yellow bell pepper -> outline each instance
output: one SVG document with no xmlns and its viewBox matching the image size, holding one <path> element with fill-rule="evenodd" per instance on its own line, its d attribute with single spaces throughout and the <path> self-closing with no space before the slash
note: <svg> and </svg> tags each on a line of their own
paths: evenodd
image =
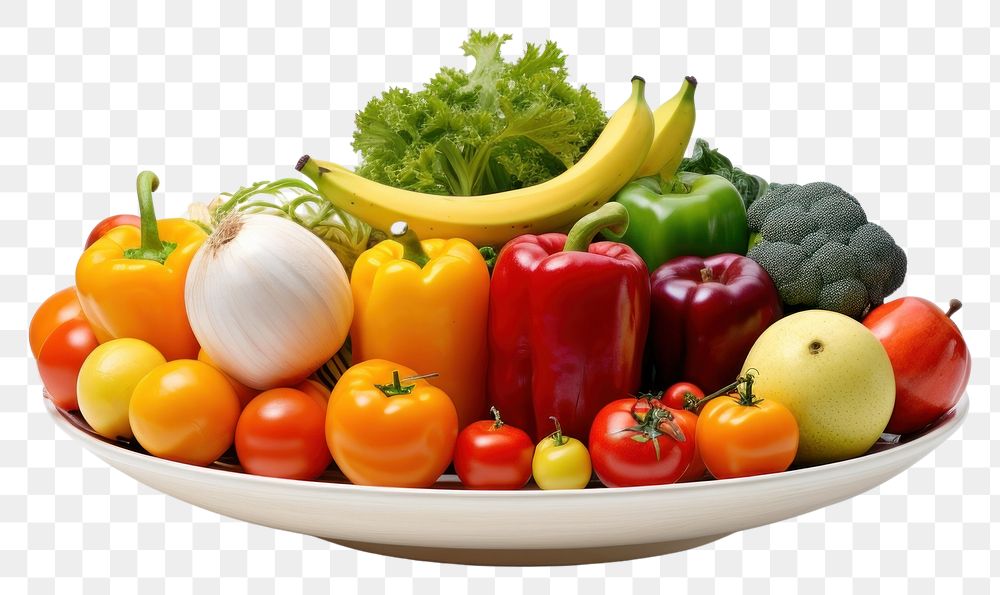
<svg viewBox="0 0 1000 595">
<path fill-rule="evenodd" d="M 355 309 L 351 333 L 354 362 L 376 359 L 388 360 L 416 370 L 418 374 L 438 373 L 430 382 L 440 388 L 451 398 L 457 410 L 460 428 L 486 417 L 485 381 L 487 366 L 487 327 L 489 292 L 489 273 L 483 257 L 474 245 L 463 239 L 434 239 L 419 241 L 403 222 L 392 227 L 394 238 L 382 242 L 361 254 L 352 272 L 351 283 Z"/>
<path fill-rule="evenodd" d="M 147 171 L 139 174 L 137 181 L 141 220 L 141 229 L 128 225 L 114 228 L 86 249 L 78 262 L 76 270 L 76 286 L 82 308 L 100 343 L 125 337 L 143 340 L 155 347 L 167 360 L 196 359 L 200 347 L 187 320 L 184 298 L 186 274 L 194 256 L 208 235 L 197 223 L 183 219 L 156 220 L 151 196 L 159 184 L 156 174 Z"/>
</svg>

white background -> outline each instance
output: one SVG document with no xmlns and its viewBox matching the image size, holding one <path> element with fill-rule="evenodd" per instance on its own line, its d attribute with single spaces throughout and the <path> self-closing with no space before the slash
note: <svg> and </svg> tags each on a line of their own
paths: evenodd
<svg viewBox="0 0 1000 595">
<path fill-rule="evenodd" d="M 1000 174 L 991 157 L 998 131 L 1000 15 L 987 0 L 801 3 L 725 0 L 685 3 L 507 2 L 310 2 L 303 4 L 204 0 L 83 2 L 12 0 L 0 14 L 0 593 L 212 593 L 225 592 L 498 593 L 709 592 L 989 592 L 991 576 L 1000 574 L 996 459 L 1000 456 L 1000 406 L 990 382 L 1000 348 L 992 322 L 1000 280 L 992 260 L 1000 244 L 1000 216 L 991 196 Z M 414 563 L 354 552 L 314 539 L 228 520 L 160 495 L 111 470 L 54 428 L 42 408 L 39 380 L 26 341 L 27 322 L 37 305 L 56 289 L 69 285 L 83 238 L 97 220 L 112 212 L 135 212 L 134 179 L 140 169 L 153 169 L 163 181 L 157 204 L 162 214 L 181 215 L 189 203 L 253 181 L 294 175 L 292 167 L 303 152 L 351 164 L 353 113 L 389 85 L 412 86 L 426 80 L 443 65 L 464 66 L 458 47 L 471 27 L 495 28 L 515 36 L 505 52 L 519 55 L 524 42 L 554 39 L 569 55 L 572 80 L 592 87 L 611 110 L 627 96 L 631 74 L 644 75 L 651 104 L 666 99 L 688 73 L 699 78 L 697 136 L 706 137 L 747 170 L 781 182 L 833 181 L 857 195 L 871 218 L 886 227 L 909 254 L 911 272 L 901 292 L 944 302 L 957 295 L 967 304 L 957 317 L 974 357 L 968 422 L 953 438 L 915 467 L 865 495 L 797 519 L 734 535 L 687 553 L 626 563 L 560 568 L 491 568 Z"/>
</svg>

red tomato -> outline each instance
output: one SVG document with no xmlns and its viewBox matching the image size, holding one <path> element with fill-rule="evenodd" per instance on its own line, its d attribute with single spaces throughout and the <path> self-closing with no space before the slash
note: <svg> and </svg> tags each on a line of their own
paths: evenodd
<svg viewBox="0 0 1000 595">
<path fill-rule="evenodd" d="M 498 411 L 495 407 L 491 409 L 496 421 L 478 421 L 471 424 L 461 431 L 457 438 L 454 455 L 454 464 L 457 475 L 465 486 L 475 489 L 520 489 L 527 483 L 531 476 L 534 443 L 524 431 L 504 423 Z"/>
<path fill-rule="evenodd" d="M 705 394 L 700 388 L 693 384 L 688 382 L 679 382 L 672 385 L 665 390 L 661 399 L 666 406 L 673 409 L 687 409 L 693 411 L 696 403 L 696 399 L 704 398 Z"/>
<path fill-rule="evenodd" d="M 681 415 L 682 411 L 669 408 L 657 399 L 642 397 L 615 400 L 601 409 L 595 418 L 590 431 L 589 448 L 594 470 L 601 482 L 610 487 L 668 484 L 679 480 L 695 458 L 694 415 Z"/>
<path fill-rule="evenodd" d="M 292 388 L 277 388 L 260 393 L 244 409 L 236 426 L 235 443 L 238 459 L 245 470 L 253 474 L 292 479 L 312 480 L 322 474 L 332 461 L 325 434 L 326 411 L 316 397 Z"/>
<path fill-rule="evenodd" d="M 137 227 L 141 227 L 141 220 L 139 216 L 128 214 L 120 214 L 107 217 L 98 223 L 93 229 L 86 240 L 85 249 L 89 247 L 113 228 L 124 225 L 131 225 Z"/>
<path fill-rule="evenodd" d="M 37 359 L 43 343 L 52 332 L 63 323 L 72 319 L 86 320 L 77 296 L 75 287 L 71 286 L 58 291 L 44 301 L 32 317 L 29 327 L 29 341 L 33 356 Z"/>
<path fill-rule="evenodd" d="M 54 329 L 42 345 L 38 357 L 38 368 L 40 376 L 53 402 L 59 407 L 67 411 L 72 411 L 78 409 L 76 389 L 78 375 L 85 359 L 100 344 L 87 321 L 74 318 L 63 323 Z"/>
<path fill-rule="evenodd" d="M 677 481 L 678 483 L 701 480 L 705 477 L 707 470 L 699 449 L 697 443 L 696 429 L 697 427 L 698 415 L 693 412 L 686 410 L 678 410 L 671 408 L 672 412 L 675 417 L 675 421 L 684 433 L 686 437 L 690 437 L 695 446 L 693 459 L 685 472 Z"/>
</svg>

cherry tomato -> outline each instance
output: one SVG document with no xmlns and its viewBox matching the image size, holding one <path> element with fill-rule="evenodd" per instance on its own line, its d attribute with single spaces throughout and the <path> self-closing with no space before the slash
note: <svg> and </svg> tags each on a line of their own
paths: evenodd
<svg viewBox="0 0 1000 595">
<path fill-rule="evenodd" d="M 700 388 L 693 384 L 688 382 L 679 382 L 672 385 L 665 390 L 661 399 L 666 406 L 672 409 L 686 409 L 693 412 L 698 399 L 704 398 L 705 394 Z"/>
<path fill-rule="evenodd" d="M 583 489 L 589 484 L 592 472 L 592 461 L 586 447 L 579 440 L 564 435 L 557 419 L 553 416 L 551 419 L 555 425 L 556 431 L 544 438 L 536 445 L 532 461 L 532 473 L 538 487 L 544 490 L 569 489 Z"/>
<path fill-rule="evenodd" d="M 697 423 L 697 443 L 707 469 L 716 479 L 743 477 L 784 471 L 790 466 L 796 455 L 799 437 L 798 425 L 792 413 L 783 405 L 777 401 L 759 398 L 752 393 L 752 375 L 748 374 L 749 381 L 744 381 L 737 396 L 725 395 L 714 398 L 704 405 Z"/>
<path fill-rule="evenodd" d="M 697 429 L 698 415 L 690 411 L 681 409 L 682 410 L 672 410 L 676 422 L 686 436 L 693 436 L 692 440 L 694 443 L 694 454 L 692 460 L 687 469 L 677 481 L 679 483 L 699 480 L 705 478 L 706 474 L 706 468 L 698 448 L 696 431 Z"/>
<path fill-rule="evenodd" d="M 418 378 L 413 370 L 385 360 L 374 359 L 355 364 L 344 373 L 332 391 L 327 409 L 326 428 L 327 444 L 336 463 L 349 480 L 356 484 L 398 487 L 428 487 L 434 484 L 451 461 L 458 430 L 458 419 L 455 406 L 445 392 Z"/>
<path fill-rule="evenodd" d="M 307 378 L 295 386 L 296 389 L 316 398 L 325 411 L 327 406 L 331 391 L 318 381 Z"/>
<path fill-rule="evenodd" d="M 251 474 L 292 479 L 311 480 L 320 476 L 332 461 L 325 434 L 326 407 L 314 396 L 293 388 L 279 388 L 262 392 L 245 407 L 236 426 L 235 445 L 238 458 L 243 468 Z"/>
<path fill-rule="evenodd" d="M 75 287 L 71 286 L 58 291 L 44 301 L 32 317 L 29 327 L 29 342 L 33 356 L 37 359 L 44 342 L 53 331 L 64 322 L 73 319 L 86 320 L 77 296 Z"/>
<path fill-rule="evenodd" d="M 141 220 L 139 216 L 130 214 L 120 214 L 107 217 L 98 223 L 93 229 L 86 240 L 85 249 L 89 247 L 113 228 L 124 225 L 131 225 L 137 227 L 141 227 Z"/>
<path fill-rule="evenodd" d="M 456 472 L 463 485 L 476 489 L 519 489 L 526 485 L 531 476 L 534 447 L 533 441 L 524 431 L 504 423 L 501 419 L 499 411 L 494 407 L 490 409 L 495 417 L 494 421 L 483 420 L 472 423 L 459 433 L 456 443 L 454 457 L 454 464 Z"/>
<path fill-rule="evenodd" d="M 78 410 L 77 391 L 77 382 L 81 367 L 89 354 L 98 347 L 99 343 L 88 322 L 84 320 L 74 318 L 62 323 L 52 331 L 42 345 L 37 362 L 40 377 L 52 401 L 59 407 L 67 411 Z"/>
<path fill-rule="evenodd" d="M 212 463 L 231 446 L 240 412 L 239 401 L 226 376 L 208 364 L 195 360 L 174 360 L 155 368 L 139 381 L 133 393 L 129 406 L 129 422 L 138 443 L 153 455 L 175 461 L 204 466 Z"/>
<path fill-rule="evenodd" d="M 234 379 L 223 371 L 217 365 L 207 354 L 203 349 L 199 349 L 197 360 L 205 363 L 220 371 L 229 381 L 240 403 L 241 408 L 245 407 L 250 401 L 258 395 L 261 391 L 249 387 Z"/>
<path fill-rule="evenodd" d="M 150 344 L 134 338 L 120 338 L 101 344 L 86 358 L 80 371 L 77 386 L 78 404 L 83 417 L 97 433 L 111 439 L 120 438 L 131 439 L 133 434 L 129 424 L 129 403 L 136 385 L 148 373 L 166 362 L 164 356 Z"/>
<path fill-rule="evenodd" d="M 691 427 L 692 416 L 682 415 L 682 411 L 669 408 L 656 398 L 643 397 L 618 399 L 608 404 L 599 411 L 591 427 L 589 445 L 595 471 L 600 481 L 609 487 L 652 485 L 673 483 L 680 479 L 693 461 L 695 452 L 695 437 Z"/>
</svg>

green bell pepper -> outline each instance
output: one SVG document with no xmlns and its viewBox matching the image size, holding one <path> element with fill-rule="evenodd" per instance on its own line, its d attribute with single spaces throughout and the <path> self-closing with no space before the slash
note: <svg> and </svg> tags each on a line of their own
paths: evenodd
<svg viewBox="0 0 1000 595">
<path fill-rule="evenodd" d="M 614 239 L 632 247 L 646 263 L 651 272 L 667 261 L 678 256 L 709 256 L 721 253 L 746 254 L 749 236 L 746 211 L 740 194 L 733 184 L 718 175 L 702 175 L 685 172 L 665 183 L 657 175 L 638 179 L 623 187 L 613 199 L 626 207 L 630 217 L 630 223 L 623 237 Z"/>
</svg>

